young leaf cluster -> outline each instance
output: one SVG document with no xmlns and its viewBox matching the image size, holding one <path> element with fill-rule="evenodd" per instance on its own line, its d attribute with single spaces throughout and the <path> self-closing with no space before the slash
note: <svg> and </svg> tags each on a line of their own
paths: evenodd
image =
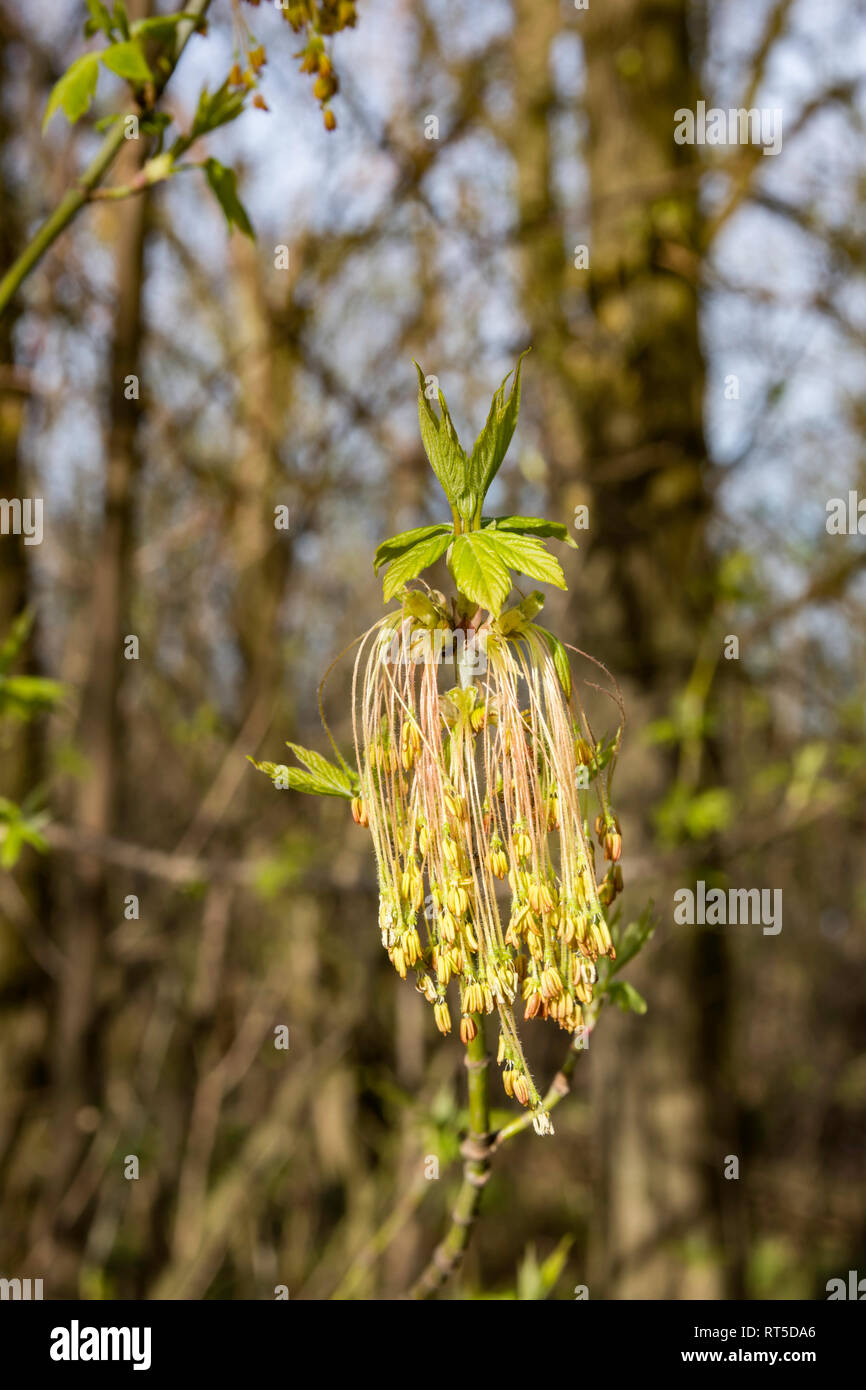
<svg viewBox="0 0 866 1390">
<path fill-rule="evenodd" d="M 443 393 L 438 389 L 439 413 L 432 404 L 430 382 L 416 362 L 419 384 L 418 408 L 421 436 L 430 465 L 444 492 L 452 513 L 452 520 L 404 532 L 380 544 L 373 559 L 376 572 L 386 566 L 382 592 L 386 601 L 396 596 L 411 581 L 444 555 L 460 594 L 495 617 L 499 615 L 513 586 L 513 573 L 564 589 L 566 585 L 561 565 L 544 543 L 551 538 L 576 548 L 576 544 L 563 524 L 525 516 L 486 517 L 483 513 L 484 500 L 502 464 L 515 430 L 519 411 L 521 366 L 525 352 L 517 362 L 510 391 L 506 394 L 510 371 L 495 393 L 486 422 L 469 455 L 462 448 Z"/>
</svg>

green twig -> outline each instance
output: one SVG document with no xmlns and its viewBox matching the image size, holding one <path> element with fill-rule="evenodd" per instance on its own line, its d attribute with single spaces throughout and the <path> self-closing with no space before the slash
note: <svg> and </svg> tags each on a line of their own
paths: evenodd
<svg viewBox="0 0 866 1390">
<path fill-rule="evenodd" d="M 38 263 L 86 203 L 114 163 L 125 141 L 124 122 L 117 122 L 105 137 L 97 154 L 76 183 L 64 196 L 54 211 L 36 233 L 0 281 L 0 318 L 4 314 L 15 294 Z M 188 0 L 183 8 L 193 17 L 179 25 L 176 46 L 165 75 L 159 83 L 156 95 L 160 95 L 176 67 L 189 38 L 209 8 L 211 0 Z"/>
<path fill-rule="evenodd" d="M 481 1192 L 490 1175 L 492 1156 L 505 1142 L 532 1126 L 533 1114 L 529 1109 L 491 1136 L 487 1131 L 489 1120 L 489 1102 L 486 1053 L 483 1043 L 478 1051 L 482 1034 L 480 1026 L 478 1037 L 467 1048 L 466 1064 L 469 1069 L 470 1133 L 462 1148 L 465 1157 L 464 1174 L 447 1233 L 408 1295 L 414 1299 L 424 1299 L 433 1295 L 457 1268 L 467 1247 L 472 1228 L 479 1212 Z M 584 1011 L 585 1028 L 574 1036 L 561 1067 L 555 1076 L 544 1098 L 543 1109 L 551 1112 L 569 1092 L 578 1056 L 586 1047 L 585 1037 L 594 1027 L 604 998 Z M 486 1061 L 475 1070 L 472 1062 L 483 1057 Z M 482 1019 L 476 1015 L 476 1023 L 482 1024 Z"/>
<path fill-rule="evenodd" d="M 461 1148 L 464 1159 L 463 1178 L 445 1237 L 435 1250 L 428 1264 L 410 1291 L 410 1298 L 419 1300 L 428 1298 L 438 1290 L 457 1268 L 467 1247 L 472 1227 L 477 1219 L 483 1189 L 489 1177 L 491 1145 L 489 1130 L 490 1103 L 488 1070 L 490 1059 L 486 1050 L 483 1015 L 472 1015 L 478 1034 L 467 1046 L 464 1061 L 468 1071 L 469 1113 L 469 1133 Z"/>
</svg>

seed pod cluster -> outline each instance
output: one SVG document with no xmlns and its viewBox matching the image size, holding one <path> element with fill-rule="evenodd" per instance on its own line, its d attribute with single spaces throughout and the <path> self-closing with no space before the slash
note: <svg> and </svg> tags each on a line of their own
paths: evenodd
<svg viewBox="0 0 866 1390">
<path fill-rule="evenodd" d="M 598 956 L 615 955 L 604 911 L 622 887 L 620 827 L 605 806 L 595 831 L 610 866 L 600 887 L 596 880 L 593 838 L 584 818 L 585 770 L 596 754 L 572 694 L 566 695 L 548 644 L 531 628 L 518 637 L 490 629 L 486 639 L 486 670 L 467 685 L 441 691 L 443 668 L 437 661 L 394 660 L 396 631 L 409 651 L 416 622 L 410 611 L 396 612 L 378 624 L 361 643 L 355 669 L 355 738 L 362 795 L 352 815 L 370 830 L 377 862 L 380 894 L 379 923 L 383 945 L 401 978 L 414 969 L 417 987 L 433 1006 L 435 1026 L 444 1034 L 452 1029 L 449 988 L 459 1006 L 461 1039 L 469 1042 L 477 1033 L 476 1015 L 498 1013 L 500 1034 L 498 1056 L 505 1092 L 530 1108 L 537 1132 L 550 1132 L 550 1121 L 525 1060 L 514 1013 L 522 1004 L 524 1019 L 545 1018 L 572 1034 L 583 1022 L 583 1008 L 591 1003 Z"/>
</svg>

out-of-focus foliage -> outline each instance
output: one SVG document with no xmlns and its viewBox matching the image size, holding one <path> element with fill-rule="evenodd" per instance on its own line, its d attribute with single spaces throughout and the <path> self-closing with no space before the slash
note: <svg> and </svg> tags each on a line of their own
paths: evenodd
<svg viewBox="0 0 866 1390">
<path fill-rule="evenodd" d="M 549 0 L 318 6 L 319 28 L 294 29 L 275 8 L 213 3 L 208 34 L 191 40 L 143 141 L 126 142 L 111 177 L 121 187 L 193 130 L 202 92 L 254 109 L 203 130 L 193 153 L 225 196 L 216 204 L 201 174 L 86 206 L 29 277 L 0 325 L 1 494 L 45 499 L 43 543 L 0 534 L 0 642 L 26 608 L 37 618 L 0 674 L 3 868 L 0 878 L 0 1270 L 45 1279 L 45 1297 L 296 1298 L 401 1296 L 428 1258 L 452 1204 L 466 1103 L 459 1041 L 435 1037 L 423 999 L 396 985 L 380 945 L 368 845 L 341 793 L 318 800 L 275 791 L 248 766 L 290 741 L 319 748 L 319 675 L 382 611 L 375 546 L 442 519 L 418 435 L 413 358 L 441 371 L 456 432 L 466 441 L 525 343 L 521 419 L 485 506 L 491 516 L 548 517 L 580 546 L 558 551 L 569 590 L 548 595 L 544 627 L 594 655 L 619 678 L 629 718 L 620 744 L 589 747 L 590 765 L 617 757 L 626 923 L 654 898 L 656 931 L 622 978 L 630 937 L 622 937 L 604 1008 L 549 1139 L 503 1144 L 454 1297 L 693 1297 L 823 1297 L 826 1280 L 866 1261 L 864 959 L 864 554 L 861 536 L 827 531 L 827 503 L 863 487 L 863 85 L 856 67 L 857 5 L 597 4 L 582 12 Z M 99 124 L 130 104 L 129 80 L 104 68 L 81 119 L 40 125 L 53 87 L 79 56 L 87 7 L 0 0 L 0 262 L 9 266 L 94 154 Z M 702 98 L 719 107 L 782 106 L 783 151 L 675 145 L 673 112 Z M 673 893 L 697 885 L 782 890 L 783 927 L 676 925 Z M 322 696 L 338 747 L 351 746 L 351 658 L 332 671 Z M 598 731 L 616 722 L 602 671 L 580 689 Z M 563 1062 L 560 1039 L 535 1035 L 530 1063 L 548 1081 Z M 129 6 L 130 24 L 163 17 L 164 5 Z M 87 51 L 128 40 L 95 32 Z"/>
</svg>

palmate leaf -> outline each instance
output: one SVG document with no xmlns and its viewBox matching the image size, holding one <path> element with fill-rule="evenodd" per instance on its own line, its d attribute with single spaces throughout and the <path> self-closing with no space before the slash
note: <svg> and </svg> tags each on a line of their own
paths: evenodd
<svg viewBox="0 0 866 1390">
<path fill-rule="evenodd" d="M 419 378 L 419 392 L 418 405 L 421 436 L 427 456 L 452 508 L 458 509 L 467 491 L 467 460 L 456 433 L 443 393 L 438 392 L 441 414 L 437 415 L 425 393 L 426 383 L 425 375 L 419 364 L 415 363 Z"/>
<path fill-rule="evenodd" d="M 374 570 L 377 574 L 382 566 L 397 558 L 418 543 L 432 537 L 453 534 L 453 527 L 445 522 L 438 524 L 416 528 L 396 535 L 381 543 L 377 548 L 374 558 Z"/>
<path fill-rule="evenodd" d="M 540 539 L 515 533 L 488 530 L 474 533 L 491 547 L 505 565 L 531 578 L 537 579 L 563 589 L 567 588 L 561 565 L 550 553 Z"/>
<path fill-rule="evenodd" d="M 518 417 L 520 400 L 520 376 L 523 359 L 529 348 L 519 357 L 516 367 L 507 374 L 493 398 L 488 418 L 474 445 L 467 469 L 468 489 L 476 496 L 479 513 L 486 494 L 502 463 L 514 433 Z M 514 376 L 511 390 L 506 400 L 505 388 L 513 370 Z"/>
<path fill-rule="evenodd" d="M 488 533 L 478 531 L 461 534 L 455 538 L 450 562 L 452 574 L 459 589 L 476 604 L 498 616 L 510 592 L 512 585 L 507 566 L 498 548 L 496 538 Z"/>
<path fill-rule="evenodd" d="M 389 563 L 383 582 L 383 595 L 385 602 L 390 599 L 409 581 L 438 560 L 454 539 L 452 527 L 447 527 L 442 531 L 438 531 L 415 543 L 394 557 Z"/>
<path fill-rule="evenodd" d="M 568 545 L 575 550 L 579 547 L 563 524 L 549 521 L 541 518 L 517 516 L 482 518 L 482 529 L 493 529 L 502 532 L 514 532 L 525 535 L 532 535 L 542 538 L 554 538 Z"/>
</svg>

